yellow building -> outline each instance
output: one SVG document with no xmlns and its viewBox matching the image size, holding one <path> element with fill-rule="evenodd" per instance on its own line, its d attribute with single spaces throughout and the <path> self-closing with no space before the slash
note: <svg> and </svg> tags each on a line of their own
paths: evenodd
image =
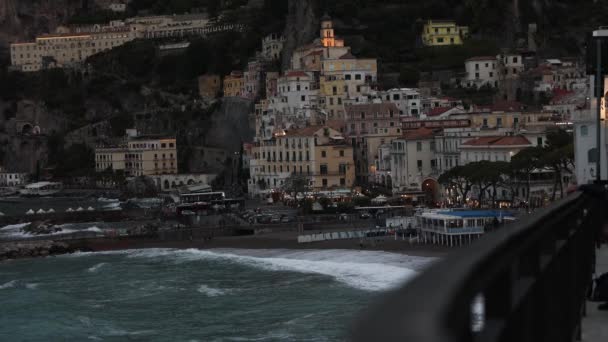
<svg viewBox="0 0 608 342">
<path fill-rule="evenodd" d="M 429 20 L 424 26 L 422 34 L 422 41 L 424 45 L 431 46 L 461 45 L 468 36 L 469 30 L 467 26 L 459 26 L 453 21 L 445 20 Z"/>
<path fill-rule="evenodd" d="M 68 67 L 83 62 L 89 57 L 97 53 L 117 47 L 135 39 L 135 35 L 127 29 L 123 28 L 117 28 L 106 32 L 102 31 L 89 33 L 65 33 L 50 35 L 45 35 L 37 37 L 35 42 L 19 43 L 14 43 L 10 45 L 10 53 L 12 66 L 24 72 L 30 72 L 53 67 Z"/>
<path fill-rule="evenodd" d="M 219 76 L 211 74 L 213 75 L 203 75 L 198 78 L 199 95 L 204 98 L 216 98 L 221 88 L 221 80 Z"/>
<path fill-rule="evenodd" d="M 244 80 L 242 72 L 238 71 L 234 71 L 229 75 L 224 78 L 224 84 L 223 88 L 224 92 L 224 97 L 238 97 L 242 95 L 243 91 L 244 84 Z"/>
<path fill-rule="evenodd" d="M 175 138 L 159 138 L 142 136 L 133 138 L 128 141 L 126 146 L 112 147 L 99 147 L 95 149 L 96 172 L 102 172 L 108 170 L 124 170 L 126 176 L 143 176 L 167 174 L 177 174 L 177 150 Z"/>
<path fill-rule="evenodd" d="M 324 102 L 324 107 L 330 120 L 333 119 L 343 120 L 345 118 L 344 101 L 348 96 L 346 89 L 346 83 L 343 75 L 330 75 L 326 76 L 324 75 L 320 77 L 320 95 Z"/>
<path fill-rule="evenodd" d="M 335 189 L 349 189 L 354 185 L 355 173 L 353 162 L 353 148 L 345 139 L 341 133 L 331 127 L 319 125 L 279 132 L 271 139 L 258 142 L 252 147 L 250 163 L 250 169 L 249 194 L 255 195 L 274 190 L 282 190 L 286 179 L 293 174 L 307 176 L 312 191 Z"/>
<path fill-rule="evenodd" d="M 326 59 L 322 61 L 322 72 L 326 77 L 331 76 L 341 77 L 344 81 L 344 91 L 350 99 L 361 95 L 364 89 L 366 84 L 370 84 L 377 81 L 377 59 L 358 59 L 350 53 L 348 53 L 337 59 Z"/>
</svg>

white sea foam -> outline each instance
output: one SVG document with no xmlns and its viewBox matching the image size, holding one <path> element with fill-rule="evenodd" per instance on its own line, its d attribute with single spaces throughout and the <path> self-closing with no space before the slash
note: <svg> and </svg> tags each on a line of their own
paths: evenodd
<svg viewBox="0 0 608 342">
<path fill-rule="evenodd" d="M 228 249 L 211 251 L 194 249 L 182 250 L 160 248 L 155 249 L 128 250 L 104 252 L 94 254 L 121 254 L 131 258 L 158 258 L 165 257 L 178 262 L 183 262 L 201 260 L 225 260 L 258 268 L 271 271 L 289 271 L 305 273 L 327 275 L 349 286 L 360 289 L 372 291 L 388 290 L 400 285 L 417 274 L 417 271 L 425 267 L 437 258 L 418 257 L 386 252 L 370 251 L 342 250 L 253 250 Z M 78 253 L 71 256 L 88 256 L 94 253 Z"/>
<path fill-rule="evenodd" d="M 197 291 L 209 297 L 215 297 L 223 295 L 226 293 L 224 290 L 213 288 L 203 284 L 198 287 Z"/>
<path fill-rule="evenodd" d="M 17 282 L 16 280 L 11 280 L 13 281 L 10 281 L 1 285 L 0 286 L 0 290 L 11 288 L 16 287 L 14 286 L 18 283 Z"/>
<path fill-rule="evenodd" d="M 110 203 L 103 206 L 102 209 L 107 210 L 111 210 L 120 209 L 121 207 L 121 206 L 120 202 L 110 202 Z"/>
<path fill-rule="evenodd" d="M 29 283 L 25 284 L 25 286 L 27 289 L 33 290 L 38 288 L 39 284 L 35 283 Z"/>
<path fill-rule="evenodd" d="M 92 273 L 96 272 L 105 265 L 106 265 L 106 263 L 102 263 L 104 262 L 96 264 L 95 265 L 87 269 L 88 272 L 92 272 Z"/>
<path fill-rule="evenodd" d="M 0 231 L 12 231 L 17 230 L 17 231 L 29 225 L 30 224 L 29 222 L 27 223 L 15 224 L 11 225 L 7 225 L 1 228 L 0 227 Z"/>
<path fill-rule="evenodd" d="M 273 271 L 290 271 L 306 273 L 327 275 L 343 283 L 355 288 L 372 291 L 386 290 L 397 286 L 416 275 L 417 271 L 436 259 L 434 258 L 416 257 L 399 254 L 382 252 L 342 250 L 310 250 L 304 251 L 282 250 L 227 250 L 211 251 L 191 249 L 185 250 L 163 249 L 145 249 L 142 250 L 113 251 L 112 254 L 125 254 L 131 258 L 148 258 L 169 257 L 173 260 L 190 261 L 215 259 L 250 265 L 261 269 Z"/>
</svg>

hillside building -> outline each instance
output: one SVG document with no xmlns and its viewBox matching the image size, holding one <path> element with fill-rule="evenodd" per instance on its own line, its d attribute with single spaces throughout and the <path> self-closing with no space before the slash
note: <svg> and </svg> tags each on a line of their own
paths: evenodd
<svg viewBox="0 0 608 342">
<path fill-rule="evenodd" d="M 123 170 L 126 176 L 145 176 L 167 174 L 177 174 L 177 147 L 175 138 L 140 136 L 129 138 L 126 145 L 120 146 L 103 146 L 95 148 L 95 154 L 96 172 L 103 172 L 107 170 Z"/>
<path fill-rule="evenodd" d="M 430 20 L 425 23 L 421 37 L 424 45 L 429 46 L 461 45 L 468 36 L 469 34 L 469 28 L 466 26 L 458 26 L 454 21 L 446 20 Z"/>
</svg>

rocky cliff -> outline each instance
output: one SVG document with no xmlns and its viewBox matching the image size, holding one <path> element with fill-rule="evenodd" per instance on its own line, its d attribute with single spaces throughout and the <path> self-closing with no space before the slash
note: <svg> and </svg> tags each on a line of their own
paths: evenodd
<svg viewBox="0 0 608 342">
<path fill-rule="evenodd" d="M 5 45 L 11 42 L 34 38 L 37 34 L 53 32 L 57 26 L 61 25 L 71 16 L 84 7 L 88 1 L 78 0 L 0 0 L 0 46 Z"/>
<path fill-rule="evenodd" d="M 286 25 L 284 33 L 286 41 L 283 48 L 283 55 L 282 66 L 283 70 L 289 69 L 291 55 L 297 46 L 304 45 L 310 42 L 318 36 L 319 27 L 318 6 L 318 1 L 312 0 L 288 0 L 288 12 L 286 20 Z"/>
</svg>

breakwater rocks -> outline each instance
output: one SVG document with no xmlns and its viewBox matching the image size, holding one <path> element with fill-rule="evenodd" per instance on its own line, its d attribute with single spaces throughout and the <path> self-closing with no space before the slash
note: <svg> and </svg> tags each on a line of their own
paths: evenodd
<svg viewBox="0 0 608 342">
<path fill-rule="evenodd" d="M 0 244 L 0 260 L 39 257 L 62 254 L 71 253 L 76 251 L 73 247 L 68 244 L 63 242 L 47 241 L 37 241 L 33 242 L 9 242 Z"/>
</svg>

